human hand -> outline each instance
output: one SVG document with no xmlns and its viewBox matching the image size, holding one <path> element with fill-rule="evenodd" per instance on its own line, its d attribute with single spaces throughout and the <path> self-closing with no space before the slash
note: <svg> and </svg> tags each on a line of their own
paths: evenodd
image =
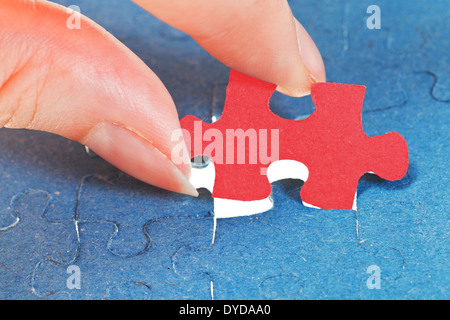
<svg viewBox="0 0 450 320">
<path fill-rule="evenodd" d="M 0 127 L 33 129 L 54 133 L 84 144 L 115 166 L 140 180 L 165 189 L 197 196 L 197 190 L 187 181 L 190 174 L 189 158 L 176 166 L 170 159 L 172 148 L 179 142 L 171 140 L 171 133 L 179 127 L 178 115 L 170 94 L 155 74 L 131 51 L 97 24 L 82 15 L 82 29 L 67 29 L 68 12 L 65 7 L 43 0 L 2 0 L 0 7 Z M 188 0 L 133 0 L 138 4 L 163 21 L 187 33 L 212 55 L 229 67 L 277 85 L 280 92 L 294 96 L 307 95 L 314 82 L 325 81 L 325 69 L 319 52 L 308 34 L 293 16 L 286 0 Z"/>
</svg>

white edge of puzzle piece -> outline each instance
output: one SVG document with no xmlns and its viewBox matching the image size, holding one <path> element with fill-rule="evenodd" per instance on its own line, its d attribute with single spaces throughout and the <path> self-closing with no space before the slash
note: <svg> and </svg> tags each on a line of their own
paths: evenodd
<svg viewBox="0 0 450 320">
<path fill-rule="evenodd" d="M 252 215 L 264 212 L 269 210 L 273 207 L 273 203 L 270 197 L 265 199 L 253 201 L 242 201 L 219 198 L 214 198 L 214 214 L 215 218 L 227 218 Z M 215 168 L 213 163 L 211 160 L 205 168 L 198 168 L 192 167 L 191 170 L 190 183 L 196 188 L 207 188 L 212 194 L 215 180 Z"/>
<path fill-rule="evenodd" d="M 264 212 L 270 210 L 273 206 L 273 201 L 270 197 L 263 199 L 259 200 L 247 201 L 234 200 L 219 198 L 214 198 L 214 214 L 216 218 L 231 218 L 243 216 L 247 216 L 256 214 Z"/>
<path fill-rule="evenodd" d="M 191 167 L 191 175 L 189 179 L 189 182 L 197 189 L 201 188 L 205 188 L 209 190 L 212 194 L 215 180 L 215 169 L 214 165 L 212 161 L 210 161 L 206 167 L 202 168 L 196 168 L 192 166 Z"/>
<path fill-rule="evenodd" d="M 307 180 L 309 175 L 309 171 L 306 166 L 302 163 L 294 160 L 279 160 L 270 164 L 267 170 L 267 176 L 269 183 L 271 183 L 279 180 L 291 178 L 292 179 L 299 179 L 305 181 Z"/>
<path fill-rule="evenodd" d="M 219 198 L 214 198 L 214 214 L 215 218 L 229 218 L 252 215 L 264 212 L 270 210 L 273 206 L 272 198 L 270 197 L 261 200 L 247 201 L 243 201 Z M 307 180 L 309 175 L 309 171 L 303 163 L 293 160 L 281 160 L 271 163 L 267 169 L 267 176 L 269 183 L 284 179 L 299 179 L 303 181 Z M 191 172 L 191 176 L 189 180 L 195 188 L 207 188 L 212 194 L 215 180 L 215 168 L 212 160 L 205 168 L 198 168 L 192 167 Z M 304 206 L 311 208 L 321 209 L 321 208 L 302 201 Z M 356 204 L 357 194 L 355 193 L 352 209 L 356 211 Z"/>
<path fill-rule="evenodd" d="M 273 206 L 272 198 L 270 196 L 264 199 L 251 201 L 242 201 L 218 198 L 214 198 L 214 213 L 217 218 L 227 218 L 252 215 L 264 212 L 270 210 Z M 292 160 L 280 160 L 272 163 L 269 166 L 266 173 L 269 183 L 288 178 L 299 179 L 306 181 L 310 172 L 303 163 Z"/>
</svg>

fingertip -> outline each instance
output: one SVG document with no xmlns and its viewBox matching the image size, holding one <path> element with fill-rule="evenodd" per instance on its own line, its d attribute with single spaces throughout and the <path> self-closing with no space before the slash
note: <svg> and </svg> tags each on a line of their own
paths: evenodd
<svg viewBox="0 0 450 320">
<path fill-rule="evenodd" d="M 129 129 L 116 124 L 108 123 L 100 123 L 89 132 L 83 143 L 86 145 L 100 156 L 118 168 L 131 175 L 145 182 L 161 188 L 176 192 L 194 196 L 198 196 L 198 192 L 185 175 L 166 155 L 155 147 L 151 142 Z"/>
<path fill-rule="evenodd" d="M 318 82 L 326 82 L 326 73 L 324 63 L 321 55 L 315 43 L 309 34 L 296 18 L 294 21 L 300 57 L 304 67 L 300 69 L 297 77 L 293 77 L 291 82 L 288 82 L 284 84 L 278 84 L 277 91 L 290 96 L 299 97 L 310 94 L 312 85 Z M 296 67 L 291 70 L 298 70 Z"/>
<path fill-rule="evenodd" d="M 301 24 L 295 19 L 295 23 L 300 54 L 303 62 L 310 73 L 311 77 L 317 82 L 326 82 L 326 75 L 324 63 L 321 55 L 315 43 L 309 34 Z"/>
</svg>

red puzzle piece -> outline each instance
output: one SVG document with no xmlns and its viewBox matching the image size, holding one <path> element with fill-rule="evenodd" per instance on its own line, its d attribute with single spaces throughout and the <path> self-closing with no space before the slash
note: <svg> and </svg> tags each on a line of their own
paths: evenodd
<svg viewBox="0 0 450 320">
<path fill-rule="evenodd" d="M 369 138 L 363 131 L 361 113 L 365 90 L 365 86 L 331 83 L 317 83 L 312 87 L 311 96 L 317 110 L 306 119 L 297 121 L 284 119 L 272 113 L 269 108 L 269 100 L 277 86 L 231 70 L 223 114 L 217 122 L 205 123 L 193 116 L 186 116 L 180 121 L 191 158 L 205 154 L 214 162 L 216 174 L 212 197 L 218 198 L 247 201 L 265 199 L 271 194 L 271 186 L 265 174 L 267 168 L 274 160 L 296 160 L 304 164 L 309 170 L 309 175 L 302 188 L 300 194 L 304 202 L 325 209 L 351 209 L 360 177 L 367 172 L 372 172 L 387 180 L 397 180 L 404 176 L 408 167 L 408 153 L 406 141 L 400 134 L 393 132 Z M 244 153 L 238 139 L 233 134 L 240 133 L 245 138 Z M 272 156 L 278 147 L 279 152 L 278 159 L 265 156 Z M 278 131 L 279 141 L 270 142 Z"/>
</svg>

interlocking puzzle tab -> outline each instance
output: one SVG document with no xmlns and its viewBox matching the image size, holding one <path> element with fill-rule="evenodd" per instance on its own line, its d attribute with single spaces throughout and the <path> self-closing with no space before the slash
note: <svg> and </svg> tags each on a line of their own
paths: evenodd
<svg viewBox="0 0 450 320">
<path fill-rule="evenodd" d="M 333 83 L 317 83 L 312 87 L 311 96 L 316 108 L 313 114 L 306 119 L 297 121 L 284 119 L 272 113 L 269 107 L 269 100 L 276 88 L 274 84 L 268 83 L 244 74 L 231 70 L 223 114 L 217 122 L 206 123 L 193 116 L 186 116 L 180 121 L 191 158 L 206 155 L 213 161 L 215 169 L 215 179 L 212 194 L 214 198 L 244 201 L 262 200 L 270 196 L 272 179 L 268 176 L 269 166 L 280 160 L 293 160 L 304 164 L 308 171 L 300 193 L 302 201 L 306 204 L 324 209 L 351 209 L 354 205 L 356 191 L 359 179 L 366 172 L 374 173 L 383 178 L 391 181 L 401 179 L 406 173 L 408 166 L 408 149 L 405 139 L 396 131 L 372 137 L 367 136 L 363 131 L 361 113 L 365 90 L 365 86 Z M 291 177 L 297 177 L 296 172 L 291 172 Z"/>
</svg>

